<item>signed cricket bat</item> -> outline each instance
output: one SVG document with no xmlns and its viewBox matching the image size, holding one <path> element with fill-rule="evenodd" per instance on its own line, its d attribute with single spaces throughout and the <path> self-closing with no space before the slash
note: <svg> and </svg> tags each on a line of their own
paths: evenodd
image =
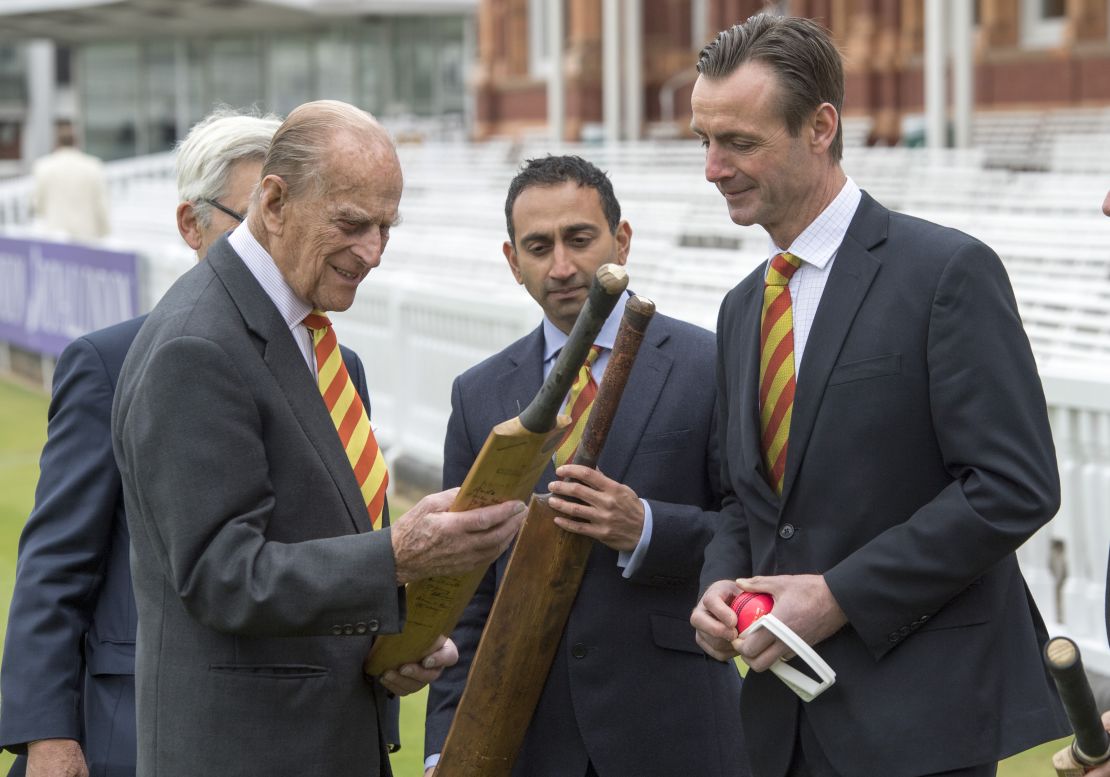
<svg viewBox="0 0 1110 777">
<path fill-rule="evenodd" d="M 462 511 L 512 500 L 526 500 L 546 467 L 569 421 L 559 410 L 594 340 L 628 283 L 626 271 L 620 265 L 606 264 L 598 269 L 585 303 L 553 368 L 536 396 L 520 415 L 494 427 L 464 481 L 452 506 L 452 511 Z M 402 633 L 382 636 L 376 640 L 364 663 L 364 673 L 374 676 L 408 662 L 418 662 L 428 653 L 440 635 L 450 635 L 486 570 L 482 567 L 463 575 L 437 576 L 408 584 L 406 588 L 407 616 Z"/>
<path fill-rule="evenodd" d="M 562 530 L 552 521 L 557 514 L 548 504 L 546 495 L 534 495 L 493 605 L 462 696 L 435 772 L 436 777 L 508 777 L 538 702 L 587 565 L 593 542 L 590 538 Z M 573 463 L 595 468 L 654 308 L 652 301 L 635 296 L 628 301 L 620 329 Z"/>
</svg>

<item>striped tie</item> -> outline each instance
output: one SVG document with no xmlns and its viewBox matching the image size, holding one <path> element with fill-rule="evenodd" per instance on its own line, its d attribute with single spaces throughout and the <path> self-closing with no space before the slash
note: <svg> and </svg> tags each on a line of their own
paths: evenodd
<svg viewBox="0 0 1110 777">
<path fill-rule="evenodd" d="M 380 529 L 384 510 L 388 480 L 387 467 L 370 425 L 369 417 L 344 364 L 331 322 L 323 311 L 315 310 L 303 320 L 312 337 L 316 358 L 319 388 L 352 467 L 366 504 L 373 528 Z"/>
<path fill-rule="evenodd" d="M 800 265 L 801 259 L 789 253 L 781 253 L 773 257 L 766 279 L 761 327 L 760 386 L 759 402 L 760 408 L 761 446 L 768 482 L 781 496 L 785 471 L 788 438 L 795 392 L 795 376 L 793 319 L 790 293 L 787 284 Z"/>
<path fill-rule="evenodd" d="M 560 466 L 571 460 L 580 442 L 590 410 L 598 392 L 598 386 L 591 372 L 591 368 L 597 360 L 601 352 L 601 347 L 593 344 L 571 387 L 564 412 L 571 417 L 572 422 L 555 452 L 554 457 L 556 466 Z"/>
</svg>

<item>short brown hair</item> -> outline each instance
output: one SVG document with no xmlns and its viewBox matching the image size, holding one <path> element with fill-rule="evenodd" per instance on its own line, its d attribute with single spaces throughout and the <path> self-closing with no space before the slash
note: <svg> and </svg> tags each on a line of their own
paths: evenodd
<svg viewBox="0 0 1110 777">
<path fill-rule="evenodd" d="M 761 62 L 774 72 L 782 90 L 781 113 L 790 135 L 797 137 L 806 118 L 821 104 L 827 102 L 836 109 L 838 116 L 837 133 L 828 151 L 834 160 L 840 161 L 843 149 L 842 129 L 839 120 L 844 94 L 844 82 L 842 60 L 826 29 L 810 19 L 759 14 L 718 33 L 716 38 L 701 51 L 697 64 L 698 72 L 709 79 L 722 79 L 733 73 L 741 64 L 751 61 Z"/>
</svg>

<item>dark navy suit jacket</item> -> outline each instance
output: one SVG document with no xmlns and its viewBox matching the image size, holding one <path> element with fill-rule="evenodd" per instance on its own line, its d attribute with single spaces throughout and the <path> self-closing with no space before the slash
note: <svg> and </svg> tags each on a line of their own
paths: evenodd
<svg viewBox="0 0 1110 777">
<path fill-rule="evenodd" d="M 767 485 L 759 444 L 759 329 L 764 283 L 762 266 L 729 292 L 722 305 L 718 329 L 720 426 L 725 495 L 718 532 L 707 549 L 702 584 L 754 575 L 821 574 L 850 622 L 817 648 L 837 673 L 836 685 L 804 706 L 771 672 L 747 674 L 741 708 L 754 772 L 771 777 L 787 773 L 798 715 L 805 716 L 826 756 L 840 774 L 910 777 L 989 763 L 1066 733 L 1066 720 L 1040 657 L 1046 629 L 1021 576 L 1013 551 L 1053 516 L 1059 501 L 1059 481 L 1043 391 L 1006 273 L 995 252 L 967 235 L 887 210 L 865 193 L 835 259 L 806 345 L 794 403 L 782 498 Z"/>
<path fill-rule="evenodd" d="M 528 777 L 578 777 L 585 774 L 589 758 L 600 777 L 670 777 L 686 774 L 702 777 L 739 777 L 748 774 L 739 718 L 740 679 L 735 665 L 709 659 L 696 644 L 688 616 L 696 601 L 703 550 L 717 523 L 719 465 L 715 438 L 714 337 L 706 330 L 657 314 L 648 328 L 599 463 L 600 471 L 635 490 L 652 507 L 653 531 L 648 550 L 632 577 L 623 578 L 614 549 L 596 544 L 513 774 Z M 460 485 L 493 425 L 517 415 L 541 387 L 544 340 L 541 327 L 457 378 L 452 391 L 452 412 L 445 441 L 444 487 Z M 508 558 L 507 552 L 491 567 L 454 634 L 461 660 L 433 684 L 429 695 L 425 753 L 440 753 L 464 687 L 468 669 Z M 550 465 L 537 486 L 542 491 L 554 476 Z"/>
<path fill-rule="evenodd" d="M 146 316 L 81 336 L 67 347 L 56 364 L 46 444 L 42 453 L 35 505 L 21 536 L 15 586 L 0 673 L 0 746 L 22 754 L 28 741 L 46 738 L 69 738 L 81 741 L 92 776 L 134 774 L 136 753 L 134 683 L 136 610 L 129 566 L 129 537 L 124 512 L 120 477 L 113 454 L 110 427 L 113 396 L 122 363 Z M 345 347 L 342 354 L 361 397 L 369 408 L 362 362 Z M 396 714 L 391 714 L 386 725 L 386 741 L 398 743 Z M 21 754 L 9 775 L 23 775 L 25 759 Z"/>
</svg>

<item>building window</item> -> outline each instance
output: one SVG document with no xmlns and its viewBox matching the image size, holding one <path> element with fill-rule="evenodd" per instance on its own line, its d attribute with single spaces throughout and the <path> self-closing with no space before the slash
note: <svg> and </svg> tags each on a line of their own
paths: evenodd
<svg viewBox="0 0 1110 777">
<path fill-rule="evenodd" d="M 1021 0 L 1020 9 L 1020 43 L 1027 48 L 1052 48 L 1062 45 L 1066 12 L 1066 0 Z"/>
</svg>

